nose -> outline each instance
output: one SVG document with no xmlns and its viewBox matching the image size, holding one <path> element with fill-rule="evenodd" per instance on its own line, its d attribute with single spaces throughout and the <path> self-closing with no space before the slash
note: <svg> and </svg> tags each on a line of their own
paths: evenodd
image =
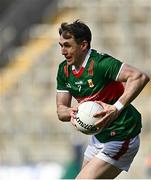
<svg viewBox="0 0 151 180">
<path fill-rule="evenodd" d="M 61 50 L 62 54 L 62 55 L 66 55 L 67 53 L 67 51 L 63 46 Z"/>
</svg>

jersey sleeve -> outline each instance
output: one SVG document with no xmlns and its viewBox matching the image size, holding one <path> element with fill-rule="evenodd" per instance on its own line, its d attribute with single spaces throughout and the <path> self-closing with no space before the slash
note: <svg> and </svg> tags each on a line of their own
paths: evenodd
<svg viewBox="0 0 151 180">
<path fill-rule="evenodd" d="M 57 89 L 58 93 L 60 91 L 68 92 L 68 90 L 66 84 L 66 79 L 64 71 L 64 70 L 63 66 L 64 68 L 63 64 L 60 64 L 58 69 L 57 76 Z"/>
<path fill-rule="evenodd" d="M 121 69 L 123 63 L 119 60 L 118 60 L 111 56 L 106 54 L 104 54 L 101 58 L 98 65 L 99 71 L 101 73 L 101 77 L 102 76 L 106 79 L 116 80 L 118 75 L 119 75 L 119 73 Z"/>
</svg>

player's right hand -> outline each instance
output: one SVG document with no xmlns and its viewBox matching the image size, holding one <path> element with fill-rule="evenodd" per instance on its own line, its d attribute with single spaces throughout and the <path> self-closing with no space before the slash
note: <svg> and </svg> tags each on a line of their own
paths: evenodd
<svg viewBox="0 0 151 180">
<path fill-rule="evenodd" d="M 76 116 L 78 109 L 77 107 L 75 107 L 71 108 L 71 110 L 70 114 L 71 118 L 70 121 L 73 126 L 76 127 L 75 121 L 76 117 Z"/>
</svg>

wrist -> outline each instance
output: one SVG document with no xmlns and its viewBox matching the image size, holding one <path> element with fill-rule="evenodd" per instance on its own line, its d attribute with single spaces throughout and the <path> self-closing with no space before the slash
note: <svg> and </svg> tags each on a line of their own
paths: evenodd
<svg viewBox="0 0 151 180">
<path fill-rule="evenodd" d="M 118 111 L 121 111 L 124 107 L 124 106 L 120 101 L 116 101 L 114 105 Z"/>
</svg>

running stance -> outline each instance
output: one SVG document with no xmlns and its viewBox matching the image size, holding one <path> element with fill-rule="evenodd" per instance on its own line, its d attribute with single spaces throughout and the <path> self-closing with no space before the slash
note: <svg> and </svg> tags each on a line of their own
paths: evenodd
<svg viewBox="0 0 151 180">
<path fill-rule="evenodd" d="M 95 135 L 91 136 L 90 141 L 84 154 L 84 159 L 82 168 L 76 178 L 77 179 L 95 179 L 99 178 L 101 179 L 105 178 L 112 179 L 118 176 L 122 170 L 128 171 L 129 168 L 139 148 L 140 141 L 139 138 L 139 134 L 142 126 L 141 121 L 141 115 L 131 103 L 139 94 L 150 79 L 146 74 L 135 68 L 107 54 L 97 52 L 97 51 L 91 48 L 91 32 L 88 26 L 80 21 L 78 20 L 70 24 L 66 23 L 62 23 L 59 30 L 60 37 L 59 42 L 62 54 L 65 58 L 65 60 L 59 64 L 57 78 L 57 90 L 56 101 L 58 118 L 64 122 L 70 122 L 74 125 L 75 114 L 77 111 L 77 107 L 71 107 L 72 96 L 80 103 L 83 101 L 96 101 L 104 107 L 103 111 L 93 116 L 102 116 L 96 126 L 98 127 L 102 125 L 105 127 L 103 131 Z"/>
</svg>

